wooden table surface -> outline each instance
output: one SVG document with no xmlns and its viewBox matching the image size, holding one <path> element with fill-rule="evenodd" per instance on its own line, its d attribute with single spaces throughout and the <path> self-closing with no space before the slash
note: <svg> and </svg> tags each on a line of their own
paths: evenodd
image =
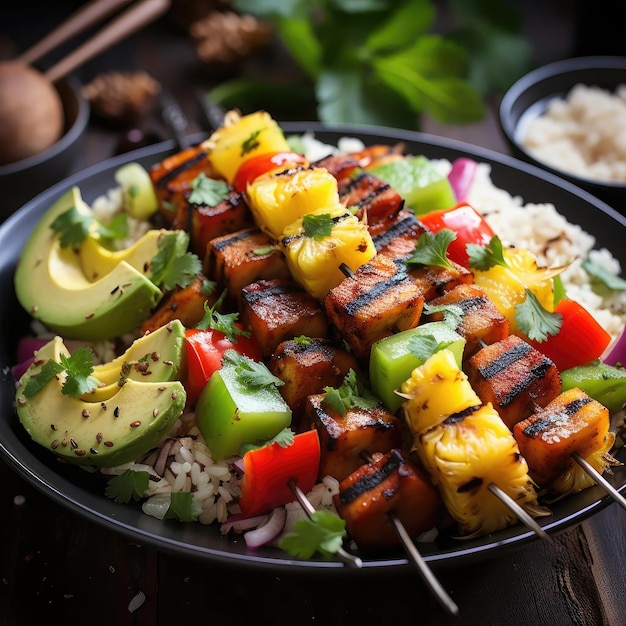
<svg viewBox="0 0 626 626">
<path fill-rule="evenodd" d="M 439 625 L 621 626 L 626 623 L 626 578 L 622 572 L 626 550 L 626 511 L 613 504 L 583 523 L 560 534 L 550 542 L 535 541 L 531 546 L 504 557 L 435 572 L 461 611 L 456 619 L 444 613 L 415 572 L 400 575 L 389 570 L 343 581 L 335 576 L 327 581 L 267 571 L 234 570 L 161 552 L 147 545 L 136 545 L 124 536 L 77 515 L 37 491 L 4 463 L 0 463 L 0 478 L 4 487 L 0 493 L 1 528 L 0 539 L 0 626 L 38 624 L 53 617 L 66 624 L 156 626 L 191 623 L 277 625 L 318 624 L 337 625 L 344 624 Z M 168 86 L 182 104 L 190 120 L 190 133 L 202 127 L 184 68 L 190 60 L 189 50 L 148 29 L 147 35 L 132 40 L 124 50 L 132 50 L 134 64 L 153 72 L 158 79 L 168 78 Z M 467 127 L 444 127 L 428 122 L 424 130 L 501 151 L 507 151 L 492 110 L 483 122 Z M 91 123 L 86 139 L 85 151 L 76 170 L 98 162 L 115 152 L 121 134 Z M 134 611 L 129 610 L 139 593 L 146 597 L 142 605 Z"/>
</svg>

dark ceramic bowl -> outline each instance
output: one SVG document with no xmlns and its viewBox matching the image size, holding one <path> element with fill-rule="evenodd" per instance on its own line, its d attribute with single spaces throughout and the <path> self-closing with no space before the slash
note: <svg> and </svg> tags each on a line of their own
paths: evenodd
<svg viewBox="0 0 626 626">
<path fill-rule="evenodd" d="M 583 177 L 558 168 L 535 157 L 524 146 L 522 141 L 527 128 L 531 121 L 545 112 L 549 101 L 555 98 L 565 98 L 571 89 L 577 84 L 596 86 L 612 93 L 621 84 L 626 84 L 626 57 L 608 56 L 595 56 L 593 57 L 578 57 L 561 60 L 538 68 L 525 75 L 512 85 L 501 100 L 499 111 L 499 120 L 501 129 L 513 155 L 558 175 L 591 193 L 612 206 L 623 214 L 626 214 L 626 183 L 606 182 Z"/>
<path fill-rule="evenodd" d="M 33 197 L 66 177 L 71 173 L 82 148 L 84 135 L 90 116 L 90 105 L 82 95 L 80 82 L 72 78 L 66 78 L 58 81 L 55 85 L 60 95 L 65 116 L 64 134 L 58 141 L 44 151 L 16 162 L 0 166 L 0 221 L 4 220 L 15 211 Z"/>
</svg>

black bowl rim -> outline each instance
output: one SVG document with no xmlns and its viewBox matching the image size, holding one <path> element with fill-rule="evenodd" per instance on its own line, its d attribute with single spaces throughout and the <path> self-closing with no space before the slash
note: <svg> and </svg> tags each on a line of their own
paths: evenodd
<svg viewBox="0 0 626 626">
<path fill-rule="evenodd" d="M 45 150 L 36 154 L 18 161 L 0 166 L 0 177 L 7 177 L 27 170 L 56 157 L 76 141 L 84 132 L 90 118 L 90 105 L 87 99 L 82 94 L 82 87 L 79 81 L 73 76 L 69 76 L 61 79 L 69 88 L 71 92 L 75 95 L 77 103 L 77 111 L 76 118 L 73 123 L 60 139 Z"/>
<path fill-rule="evenodd" d="M 614 56 L 584 56 L 567 58 L 552 62 L 532 70 L 513 83 L 502 97 L 499 107 L 499 120 L 500 126 L 508 141 L 529 159 L 540 167 L 577 183 L 598 189 L 626 190 L 626 183 L 607 181 L 580 176 L 552 166 L 547 163 L 536 158 L 520 144 L 515 135 L 517 120 L 511 114 L 515 104 L 521 95 L 533 86 L 556 76 L 572 74 L 582 70 L 599 69 L 613 69 L 626 71 L 626 56 Z"/>
</svg>

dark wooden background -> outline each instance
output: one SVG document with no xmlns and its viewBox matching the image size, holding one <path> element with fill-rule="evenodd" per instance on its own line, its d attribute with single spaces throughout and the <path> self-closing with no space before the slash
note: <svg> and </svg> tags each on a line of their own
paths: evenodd
<svg viewBox="0 0 626 626">
<path fill-rule="evenodd" d="M 0 529 L 0 626 L 36 625 L 52 619 L 68 624 L 154 626 L 192 624 L 316 625 L 365 625 L 381 623 L 394 625 L 523 626 L 620 626 L 626 623 L 626 585 L 623 568 L 626 551 L 626 512 L 614 504 L 582 524 L 559 535 L 551 543 L 539 542 L 511 555 L 473 565 L 436 571 L 439 578 L 461 610 L 459 618 L 446 616 L 415 573 L 400 575 L 388 571 L 345 579 L 300 576 L 219 567 L 157 551 L 153 547 L 136 545 L 123 536 L 74 514 L 35 490 L 5 464 L 0 462 Z M 538 63 L 582 53 L 620 53 L 624 38 L 611 36 L 622 24 L 614 19 L 616 2 L 536 2 L 523 3 L 527 35 L 536 47 Z M 170 88 L 189 118 L 189 133 L 203 128 L 196 97 L 205 82 L 209 82 L 187 41 L 171 29 L 157 24 L 83 68 L 82 79 L 108 68 L 142 67 Z M 12 37 L 25 44 L 45 31 L 72 3 L 23 2 L 8 19 L 0 19 L 0 45 Z M 505 152 L 507 148 L 497 126 L 496 100 L 484 121 L 467 127 L 445 127 L 427 121 L 424 130 Z M 93 122 L 86 137 L 85 152 L 76 170 L 101 161 L 119 149 L 122 133 Z M 129 611 L 130 602 L 141 592 L 146 599 L 136 611 Z M 157 119 L 154 127 L 164 132 Z"/>
</svg>

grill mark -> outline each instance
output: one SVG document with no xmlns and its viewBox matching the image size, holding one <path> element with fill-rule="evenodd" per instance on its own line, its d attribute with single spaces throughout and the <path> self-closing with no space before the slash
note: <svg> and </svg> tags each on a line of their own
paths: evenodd
<svg viewBox="0 0 626 626">
<path fill-rule="evenodd" d="M 244 232 L 238 232 L 234 233 L 229 237 L 217 242 L 214 242 L 210 245 L 216 250 L 221 250 L 237 242 L 257 234 L 260 232 L 260 229 L 254 229 Z"/>
<path fill-rule="evenodd" d="M 395 223 L 389 228 L 380 234 L 374 237 L 373 240 L 376 250 L 383 248 L 390 244 L 395 239 L 406 234 L 412 235 L 411 230 L 418 231 L 419 229 L 419 222 L 413 215 L 405 217 L 401 220 Z M 415 236 L 419 235 L 416 231 Z"/>
<path fill-rule="evenodd" d="M 498 357 L 497 360 L 490 362 L 489 364 L 478 369 L 479 373 L 487 380 L 498 374 L 510 366 L 517 361 L 523 358 L 532 349 L 530 345 L 524 342 L 525 343 L 519 343 L 509 349 Z"/>
<path fill-rule="evenodd" d="M 156 182 L 157 187 L 164 187 L 172 180 L 178 176 L 187 169 L 206 158 L 206 152 L 201 152 L 172 169 L 165 174 L 158 180 Z"/>
<path fill-rule="evenodd" d="M 253 304 L 265 299 L 291 293 L 301 292 L 301 288 L 295 285 L 287 285 L 283 284 L 281 285 L 274 285 L 270 287 L 259 290 L 251 291 L 244 291 L 244 297 L 247 302 Z"/>
<path fill-rule="evenodd" d="M 399 272 L 388 279 L 378 282 L 374 287 L 361 295 L 354 298 L 345 306 L 345 310 L 348 315 L 354 317 L 358 312 L 383 294 L 391 290 L 407 279 L 407 275 L 403 272 Z"/>
<path fill-rule="evenodd" d="M 374 472 L 360 479 L 341 493 L 340 498 L 342 504 L 349 504 L 365 493 L 373 489 L 383 482 L 404 464 L 402 457 L 398 451 L 394 451 L 382 466 Z"/>
<path fill-rule="evenodd" d="M 557 425 L 561 422 L 567 421 L 568 418 L 575 414 L 587 404 L 592 402 L 591 398 L 588 397 L 584 398 L 578 398 L 564 406 L 558 412 L 553 412 L 548 415 L 537 418 L 522 431 L 524 435 L 530 438 L 539 436 L 543 432 L 547 430 L 553 425 Z"/>
<path fill-rule="evenodd" d="M 461 411 L 451 414 L 440 423 L 445 426 L 452 425 L 462 421 L 476 412 L 481 409 L 482 405 L 477 405 L 471 406 Z"/>
<path fill-rule="evenodd" d="M 500 402 L 501 407 L 505 407 L 511 404 L 516 398 L 519 395 L 529 387 L 534 380 L 542 379 L 551 366 L 551 363 L 545 358 L 542 362 L 533 367 L 523 380 L 516 382 L 503 398 Z"/>
</svg>

